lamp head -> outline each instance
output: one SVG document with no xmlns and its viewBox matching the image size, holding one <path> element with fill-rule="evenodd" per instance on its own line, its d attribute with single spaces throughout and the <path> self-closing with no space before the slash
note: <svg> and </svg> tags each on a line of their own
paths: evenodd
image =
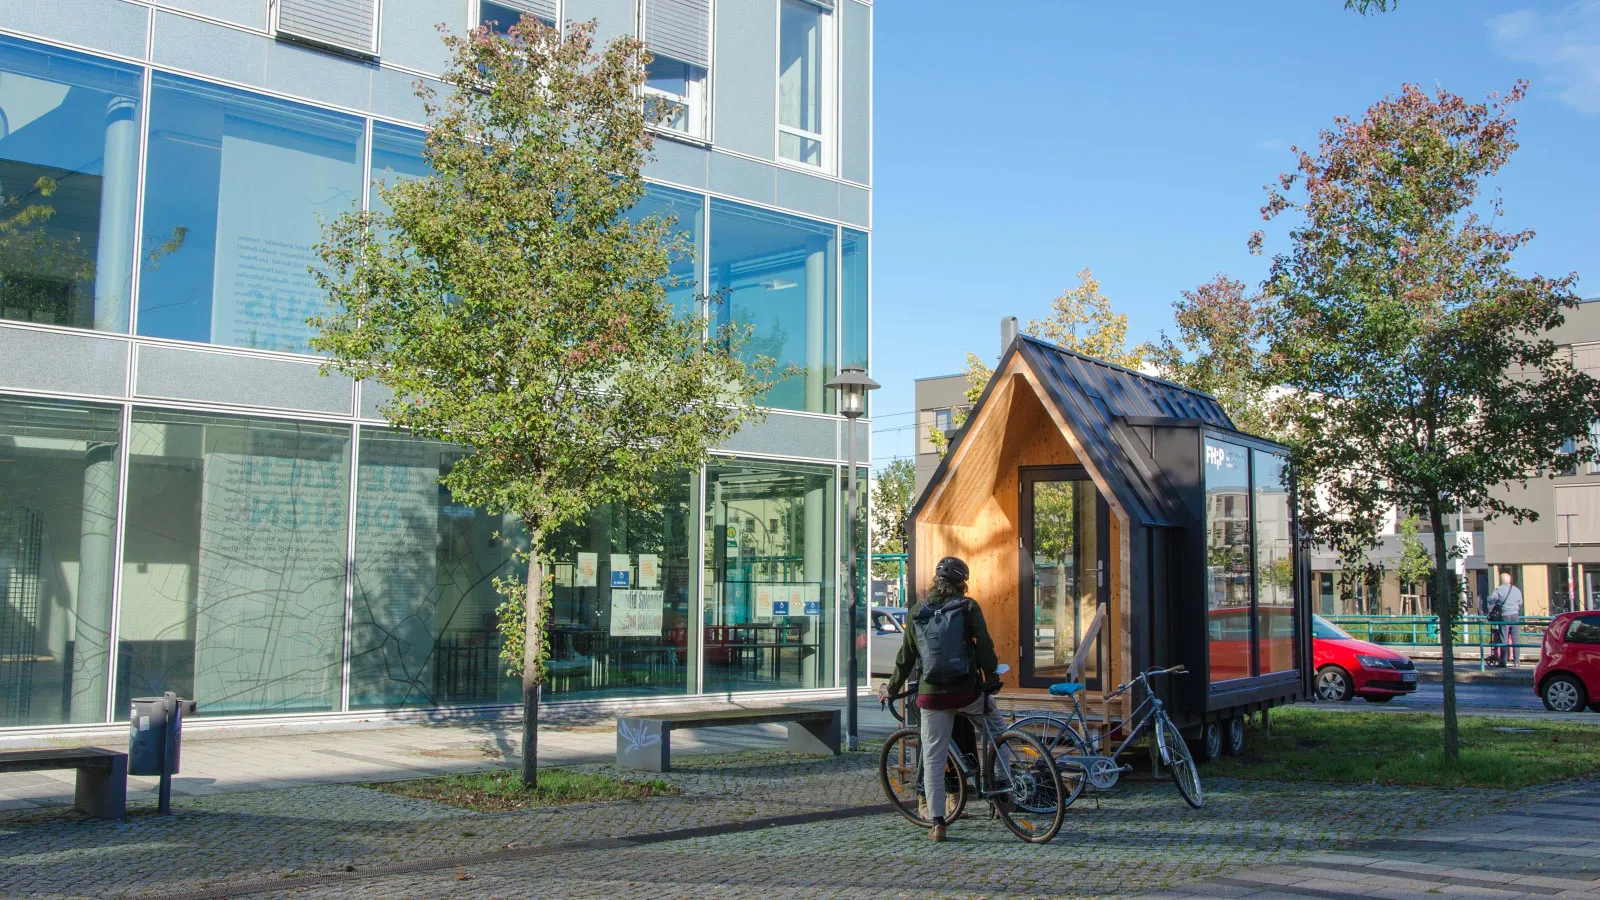
<svg viewBox="0 0 1600 900">
<path fill-rule="evenodd" d="M 863 368 L 856 366 L 844 366 L 836 377 L 828 381 L 824 386 L 839 392 L 839 413 L 849 419 L 859 418 L 865 411 L 865 396 L 867 392 L 879 388 L 879 384 L 868 376 Z"/>
</svg>

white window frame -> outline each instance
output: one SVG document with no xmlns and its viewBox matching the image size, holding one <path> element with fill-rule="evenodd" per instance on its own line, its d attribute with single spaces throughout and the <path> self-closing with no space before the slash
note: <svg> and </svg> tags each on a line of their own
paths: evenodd
<svg viewBox="0 0 1600 900">
<path fill-rule="evenodd" d="M 775 55 L 774 117 L 775 129 L 774 158 L 779 164 L 791 166 L 807 171 L 831 174 L 837 170 L 836 161 L 837 149 L 834 137 L 837 133 L 836 118 L 839 113 L 837 68 L 840 56 L 837 44 L 839 36 L 834 9 L 804 0 L 781 0 L 776 4 Z M 812 7 L 818 14 L 820 31 L 819 42 L 821 58 L 818 62 L 822 75 L 821 94 L 821 133 L 781 124 L 782 9 L 788 2 Z M 783 156 L 781 150 L 782 136 L 787 135 L 817 141 L 821 146 L 819 165 Z"/>
<path fill-rule="evenodd" d="M 709 70 L 670 57 L 651 54 L 654 58 L 671 60 L 701 72 L 700 77 L 689 82 L 687 94 L 681 95 L 649 86 L 648 82 L 641 88 L 645 98 L 655 97 L 685 108 L 686 128 L 681 129 L 662 123 L 652 123 L 652 128 L 666 135 L 691 138 L 701 142 L 708 139 L 708 130 L 705 126 L 707 119 L 707 86 L 709 82 Z"/>
<path fill-rule="evenodd" d="M 469 12 L 468 32 L 475 30 L 482 25 L 482 0 L 471 0 Z M 556 18 L 553 26 L 564 33 L 562 26 L 565 10 L 566 0 L 556 0 Z M 510 8 L 515 8 L 515 3 L 502 3 L 498 4 Z M 506 27 L 510 27 L 510 23 L 506 23 Z"/>
</svg>

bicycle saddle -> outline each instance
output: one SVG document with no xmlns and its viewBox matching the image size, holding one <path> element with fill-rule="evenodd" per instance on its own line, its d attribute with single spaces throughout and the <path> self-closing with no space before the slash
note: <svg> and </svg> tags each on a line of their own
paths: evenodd
<svg viewBox="0 0 1600 900">
<path fill-rule="evenodd" d="M 1055 696 L 1071 696 L 1084 690 L 1086 686 L 1082 683 L 1068 682 L 1055 684 L 1050 686 L 1048 690 L 1050 695 Z"/>
</svg>

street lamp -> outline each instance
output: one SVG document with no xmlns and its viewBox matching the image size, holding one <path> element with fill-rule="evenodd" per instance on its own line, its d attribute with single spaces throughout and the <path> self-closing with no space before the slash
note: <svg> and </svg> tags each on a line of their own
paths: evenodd
<svg viewBox="0 0 1600 900">
<path fill-rule="evenodd" d="M 856 627 L 859 603 L 856 538 L 857 450 L 856 433 L 857 421 L 865 412 L 867 392 L 879 388 L 879 384 L 867 375 L 865 369 L 857 366 L 843 366 L 836 377 L 826 383 L 826 387 L 838 391 L 838 412 L 848 419 L 847 446 L 848 478 L 847 497 L 847 535 L 846 539 L 850 604 L 847 629 L 848 651 L 847 663 L 848 677 L 846 688 L 847 705 L 846 712 L 847 750 L 858 749 L 857 708 L 857 636 Z"/>
<path fill-rule="evenodd" d="M 1567 611 L 1573 611 L 1580 608 L 1576 602 L 1576 588 L 1574 580 L 1574 569 L 1572 555 L 1571 518 L 1577 517 L 1576 513 L 1557 514 L 1565 520 L 1567 537 L 1567 562 L 1568 598 Z"/>
</svg>

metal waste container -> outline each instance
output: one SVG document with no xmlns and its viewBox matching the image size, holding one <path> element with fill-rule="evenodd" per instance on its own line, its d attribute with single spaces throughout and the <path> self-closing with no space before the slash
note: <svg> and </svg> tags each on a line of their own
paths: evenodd
<svg viewBox="0 0 1600 900">
<path fill-rule="evenodd" d="M 175 693 L 169 692 L 158 698 L 135 698 L 132 702 L 128 756 L 128 775 L 154 775 L 160 777 L 159 810 L 162 814 L 170 813 L 171 777 L 179 771 L 182 717 L 187 713 L 195 713 L 197 701 L 180 699 Z"/>
</svg>

